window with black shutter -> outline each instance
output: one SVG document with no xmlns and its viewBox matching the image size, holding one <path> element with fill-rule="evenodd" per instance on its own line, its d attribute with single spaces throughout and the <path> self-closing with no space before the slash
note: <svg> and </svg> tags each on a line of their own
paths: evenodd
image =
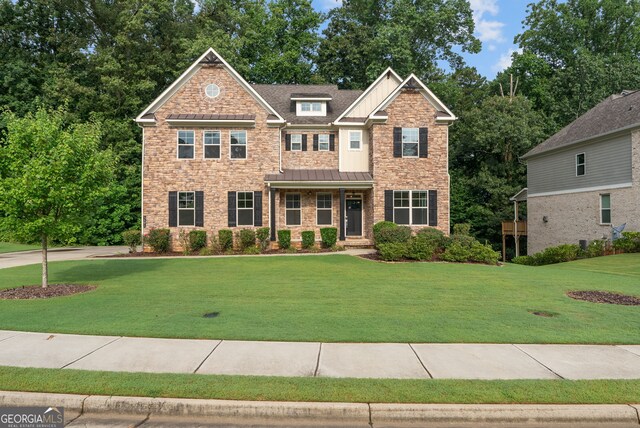
<svg viewBox="0 0 640 428">
<path fill-rule="evenodd" d="M 428 156 L 428 129 L 426 128 L 419 128 L 419 157 L 422 158 L 427 158 Z"/>
<path fill-rule="evenodd" d="M 236 192 L 232 191 L 228 192 L 228 226 L 231 227 L 235 227 L 237 222 L 236 219 Z"/>
<path fill-rule="evenodd" d="M 195 191 L 195 226 L 200 227 L 204 226 L 204 191 Z"/>
<path fill-rule="evenodd" d="M 331 151 L 335 151 L 335 134 L 331 134 L 329 137 L 329 150 Z"/>
<path fill-rule="evenodd" d="M 263 223 L 262 222 L 262 216 L 263 218 L 262 209 L 262 192 L 260 191 L 255 191 L 254 194 L 254 226 L 261 227 Z"/>
<path fill-rule="evenodd" d="M 307 136 L 308 135 L 304 134 L 302 136 L 302 151 L 307 151 Z"/>
<path fill-rule="evenodd" d="M 393 130 L 393 156 L 397 158 L 403 157 L 402 156 L 402 128 L 396 126 Z"/>
<path fill-rule="evenodd" d="M 318 147 L 319 135 L 317 134 L 313 134 L 313 151 L 318 151 Z"/>
<path fill-rule="evenodd" d="M 429 190 L 429 203 L 428 201 L 429 208 L 429 226 L 438 226 L 438 211 L 437 194 L 437 190 Z"/>
<path fill-rule="evenodd" d="M 168 193 L 168 219 L 169 227 L 177 227 L 177 208 L 178 204 L 177 200 L 177 192 L 173 191 Z"/>
</svg>

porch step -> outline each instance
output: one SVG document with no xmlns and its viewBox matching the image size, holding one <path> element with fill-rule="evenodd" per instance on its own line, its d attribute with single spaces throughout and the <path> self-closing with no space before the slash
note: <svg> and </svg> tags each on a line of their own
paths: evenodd
<svg viewBox="0 0 640 428">
<path fill-rule="evenodd" d="M 373 244 L 372 240 L 368 239 L 358 238 L 348 238 L 344 241 L 340 241 L 339 244 L 349 248 L 372 248 Z"/>
</svg>

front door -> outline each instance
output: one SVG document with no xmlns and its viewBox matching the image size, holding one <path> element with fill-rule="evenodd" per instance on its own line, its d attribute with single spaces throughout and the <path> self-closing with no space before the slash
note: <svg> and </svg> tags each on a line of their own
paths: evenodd
<svg viewBox="0 0 640 428">
<path fill-rule="evenodd" d="M 362 236 L 362 199 L 347 199 L 346 202 L 346 211 L 347 209 L 346 218 L 347 223 L 346 228 L 346 236 Z"/>
</svg>

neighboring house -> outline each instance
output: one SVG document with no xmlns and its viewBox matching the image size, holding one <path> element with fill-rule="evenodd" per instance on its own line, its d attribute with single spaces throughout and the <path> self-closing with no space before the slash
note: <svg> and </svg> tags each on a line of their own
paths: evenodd
<svg viewBox="0 0 640 428">
<path fill-rule="evenodd" d="M 338 228 L 339 242 L 361 244 L 371 242 L 373 224 L 385 219 L 418 228 L 432 226 L 449 233 L 448 127 L 456 118 L 431 91 L 413 75 L 402 80 L 392 69 L 385 70 L 365 91 L 341 90 L 332 85 L 255 85 L 247 83 L 214 49 L 209 49 L 135 119 L 143 130 L 143 192 L 142 213 L 144 234 L 152 228 L 170 228 L 175 239 L 180 228 L 200 228 L 213 232 L 227 227 L 234 230 L 267 226 L 271 228 L 271 240 L 276 240 L 276 230 L 290 229 L 294 241 L 300 240 L 302 230 L 314 230 L 319 241 L 319 228 L 331 226 Z"/>
<path fill-rule="evenodd" d="M 528 253 L 532 254 L 548 247 L 566 243 L 578 244 L 580 240 L 588 241 L 611 237 L 611 227 L 627 223 L 626 230 L 640 230 L 640 91 L 626 91 L 606 99 L 560 131 L 521 157 L 527 162 L 527 209 Z"/>
</svg>

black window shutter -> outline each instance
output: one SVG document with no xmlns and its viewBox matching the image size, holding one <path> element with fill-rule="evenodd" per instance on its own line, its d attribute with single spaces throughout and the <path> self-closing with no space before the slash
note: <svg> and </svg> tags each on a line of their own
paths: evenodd
<svg viewBox="0 0 640 428">
<path fill-rule="evenodd" d="M 313 151 L 318 151 L 318 141 L 319 139 L 318 134 L 313 134 Z"/>
<path fill-rule="evenodd" d="M 204 191 L 195 191 L 195 226 L 200 227 L 204 226 Z"/>
<path fill-rule="evenodd" d="M 169 192 L 168 199 L 168 207 L 169 227 L 177 227 L 177 192 L 173 191 L 174 192 Z"/>
<path fill-rule="evenodd" d="M 304 134 L 302 136 L 302 151 L 307 151 L 307 136 L 308 135 Z"/>
<path fill-rule="evenodd" d="M 286 134 L 285 137 L 285 149 L 286 151 L 290 151 L 291 149 L 291 136 L 290 134 Z"/>
<path fill-rule="evenodd" d="M 236 225 L 236 192 L 230 191 L 228 193 L 228 227 L 235 227 Z"/>
<path fill-rule="evenodd" d="M 428 129 L 426 128 L 419 128 L 419 157 L 422 158 L 427 158 L 428 156 Z"/>
<path fill-rule="evenodd" d="M 335 151 L 335 134 L 330 134 L 329 139 L 330 151 Z"/>
<path fill-rule="evenodd" d="M 393 132 L 393 140 L 394 138 L 393 147 L 393 156 L 398 158 L 403 156 L 402 155 L 402 128 L 398 127 L 394 127 Z"/>
<path fill-rule="evenodd" d="M 262 192 L 260 191 L 255 191 L 254 194 L 254 226 L 258 226 L 261 227 L 263 223 L 262 222 Z"/>
<path fill-rule="evenodd" d="M 394 191 L 392 190 L 385 190 L 384 195 L 384 203 L 385 221 L 393 221 L 393 215 Z"/>
<path fill-rule="evenodd" d="M 428 204 L 429 226 L 437 226 L 438 209 L 437 206 L 437 190 L 430 190 L 428 194 Z"/>
</svg>

